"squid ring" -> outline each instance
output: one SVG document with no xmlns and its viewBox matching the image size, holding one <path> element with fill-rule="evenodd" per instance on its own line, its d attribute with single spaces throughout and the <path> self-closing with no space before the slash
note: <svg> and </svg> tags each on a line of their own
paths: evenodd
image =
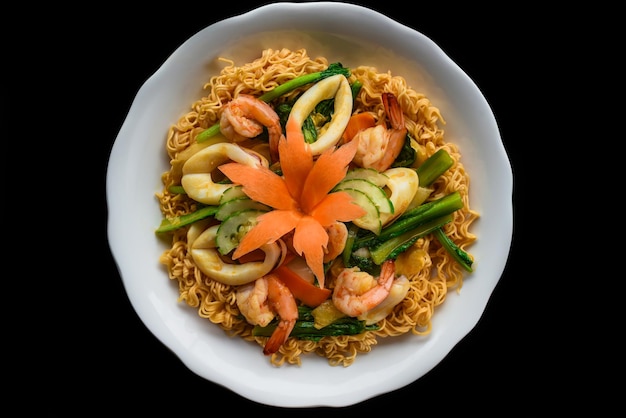
<svg viewBox="0 0 626 418">
<path fill-rule="evenodd" d="M 211 173 L 220 165 L 230 160 L 246 165 L 256 167 L 264 166 L 269 168 L 269 162 L 263 155 L 251 150 L 247 150 L 233 143 L 223 142 L 225 143 L 217 143 L 203 149 L 192 156 L 183 164 L 181 184 L 188 196 L 196 201 L 210 205 L 218 205 L 221 196 L 233 184 L 219 184 L 214 182 Z"/>
<path fill-rule="evenodd" d="M 188 243 L 191 255 L 197 267 L 205 274 L 212 279 L 224 284 L 236 286 L 249 283 L 269 273 L 276 265 L 282 253 L 280 246 L 276 243 L 266 244 L 259 248 L 265 253 L 265 260 L 256 262 L 249 262 L 242 264 L 232 264 L 224 262 L 217 249 L 216 238 L 219 225 L 213 225 L 199 234 L 197 229 L 190 228 L 188 234 Z"/>
<path fill-rule="evenodd" d="M 353 100 L 350 86 L 345 76 L 338 74 L 329 77 L 318 82 L 306 91 L 302 95 L 294 104 L 289 116 L 288 125 L 295 124 L 300 130 L 305 120 L 314 109 L 317 104 L 322 101 L 328 99 L 335 98 L 333 115 L 326 131 L 321 134 L 314 143 L 308 144 L 313 155 L 318 155 L 327 149 L 336 145 L 339 141 L 346 127 L 351 116 Z"/>
<path fill-rule="evenodd" d="M 380 213 L 380 218 L 383 226 L 395 219 L 407 210 L 417 192 L 419 184 L 419 178 L 414 169 L 403 167 L 387 169 L 384 173 L 388 178 L 385 186 L 389 189 L 391 193 L 389 197 L 393 205 L 394 213 Z"/>
</svg>

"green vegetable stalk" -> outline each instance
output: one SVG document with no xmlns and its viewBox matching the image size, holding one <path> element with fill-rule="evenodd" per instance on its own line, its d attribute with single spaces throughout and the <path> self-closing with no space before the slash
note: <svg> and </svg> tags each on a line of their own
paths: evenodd
<svg viewBox="0 0 626 418">
<path fill-rule="evenodd" d="M 351 267 L 351 263 L 350 259 L 352 252 L 353 246 L 356 239 L 359 228 L 351 222 L 347 226 L 348 234 L 342 257 L 343 262 L 346 267 Z"/>
<path fill-rule="evenodd" d="M 347 77 L 351 75 L 349 68 L 343 67 L 341 63 L 331 63 L 328 68 L 322 71 L 303 75 L 295 78 L 284 83 L 265 93 L 258 98 L 263 101 L 269 102 L 300 87 L 304 86 L 308 84 L 317 82 L 321 80 L 337 74 L 342 74 Z M 220 132 L 219 123 L 217 123 L 199 134 L 196 138 L 196 141 L 200 143 L 215 135 Z"/>
<path fill-rule="evenodd" d="M 326 336 L 353 335 L 361 334 L 366 331 L 378 330 L 378 325 L 365 325 L 365 321 L 359 320 L 355 318 L 347 317 L 341 318 L 330 324 L 320 329 L 315 328 L 314 323 L 314 319 L 311 313 L 311 308 L 304 306 L 298 306 L 299 316 L 289 337 L 317 341 Z M 253 328 L 252 335 L 268 337 L 272 335 L 278 324 L 278 320 L 274 319 L 271 323 L 264 327 L 258 325 Z"/>
<path fill-rule="evenodd" d="M 420 238 L 432 232 L 440 231 L 441 226 L 452 221 L 453 217 L 449 214 L 444 216 L 433 219 L 388 240 L 375 247 L 370 249 L 371 259 L 375 264 L 380 265 L 387 259 L 395 259 L 401 253 L 406 250 Z"/>
<path fill-rule="evenodd" d="M 463 207 L 463 202 L 460 194 L 457 190 L 451 193 L 438 199 L 423 204 L 406 212 L 402 215 L 392 224 L 382 229 L 381 234 L 368 233 L 356 239 L 353 248 L 371 247 L 372 248 L 377 246 L 392 238 L 396 237 L 421 225 L 443 216 L 448 215 Z"/>
<path fill-rule="evenodd" d="M 442 147 L 424 162 L 421 166 L 416 169 L 419 179 L 420 187 L 428 187 L 442 174 L 452 166 L 454 162 L 451 156 Z M 452 241 L 445 233 L 441 226 L 432 231 L 434 236 L 442 245 L 455 261 L 459 263 L 463 269 L 469 272 L 474 272 L 472 267 L 473 261 L 471 256 Z"/>
<path fill-rule="evenodd" d="M 172 231 L 179 228 L 190 224 L 213 215 L 217 212 L 219 206 L 205 206 L 196 210 L 196 211 L 172 218 L 164 218 L 161 222 L 160 226 L 157 228 L 156 233 L 158 234 Z"/>
<path fill-rule="evenodd" d="M 419 179 L 419 187 L 428 187 L 438 178 L 453 165 L 454 162 L 452 158 L 446 150 L 442 148 L 440 148 L 416 169 Z"/>
<path fill-rule="evenodd" d="M 168 187 L 168 191 L 173 194 L 186 194 L 186 192 L 182 186 L 180 185 L 172 185 Z"/>
<path fill-rule="evenodd" d="M 471 256 L 466 252 L 462 249 L 447 236 L 441 227 L 434 229 L 433 233 L 436 238 L 453 258 L 454 260 L 460 264 L 462 268 L 468 272 L 473 272 L 472 263 L 473 265 L 473 260 Z"/>
</svg>

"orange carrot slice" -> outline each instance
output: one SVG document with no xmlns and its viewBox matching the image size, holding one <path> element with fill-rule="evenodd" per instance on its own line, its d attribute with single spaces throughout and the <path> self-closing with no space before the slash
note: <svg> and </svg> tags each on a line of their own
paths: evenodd
<svg viewBox="0 0 626 418">
<path fill-rule="evenodd" d="M 299 222 L 301 216 L 298 212 L 292 211 L 275 210 L 263 214 L 258 217 L 258 223 L 249 231 L 243 237 L 232 255 L 232 259 L 236 259 L 269 243 L 273 243 L 287 233 L 294 229 Z"/>
<path fill-rule="evenodd" d="M 304 139 L 301 128 L 292 118 L 287 122 L 286 129 L 286 137 L 279 142 L 279 150 L 281 165 L 287 187 L 294 199 L 299 200 L 302 193 L 302 188 L 309 173 L 313 167 L 313 156 Z"/>
<path fill-rule="evenodd" d="M 324 198 L 311 212 L 310 215 L 316 219 L 322 226 L 326 227 L 337 221 L 348 222 L 365 215 L 366 211 L 360 206 L 353 203 L 353 199 L 347 192 L 332 192 Z"/>
<path fill-rule="evenodd" d="M 335 185 L 345 177 L 350 162 L 353 158 L 357 150 L 358 141 L 352 141 L 333 151 L 329 149 L 321 154 L 315 163 L 304 184 L 300 201 L 302 209 L 307 213 L 314 209 Z"/>
<path fill-rule="evenodd" d="M 303 216 L 296 226 L 293 238 L 293 246 L 298 254 L 303 255 L 307 264 L 317 278 L 320 287 L 324 289 L 324 278 L 325 280 L 323 265 L 324 248 L 328 245 L 328 235 L 326 231 L 318 221 L 310 216 Z"/>
<path fill-rule="evenodd" d="M 349 120 L 345 130 L 342 136 L 343 141 L 346 142 L 351 141 L 356 135 L 360 131 L 376 125 L 376 121 L 371 113 L 363 112 L 351 116 Z"/>
<path fill-rule="evenodd" d="M 301 301 L 308 306 L 314 308 L 321 304 L 324 301 L 328 299 L 331 293 L 330 289 L 318 287 L 304 279 L 284 264 L 273 271 L 290 290 L 295 298 Z"/>
</svg>

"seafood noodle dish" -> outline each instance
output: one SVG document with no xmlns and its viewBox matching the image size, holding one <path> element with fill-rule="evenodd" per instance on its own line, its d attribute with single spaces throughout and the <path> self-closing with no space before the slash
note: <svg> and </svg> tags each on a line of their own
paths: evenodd
<svg viewBox="0 0 626 418">
<path fill-rule="evenodd" d="M 425 337 L 432 331 L 432 319 L 450 291 L 460 292 L 464 281 L 476 268 L 470 248 L 477 238 L 470 230 L 479 215 L 469 204 L 470 173 L 465 172 L 461 149 L 444 137 L 445 120 L 438 107 L 416 87 L 409 86 L 403 75 L 381 72 L 366 63 L 351 68 L 323 57 L 310 57 L 306 50 L 266 49 L 252 62 L 237 63 L 225 56 L 219 59 L 224 65 L 218 74 L 206 77 L 205 92 L 168 131 L 164 147 L 170 161 L 170 169 L 162 174 L 163 187 L 156 195 L 163 217 L 155 232 L 167 245 L 159 260 L 178 287 L 179 301 L 225 332 L 224 338 L 236 338 L 259 345 L 259 357 L 276 366 L 301 365 L 307 355 L 322 356 L 332 366 L 351 366 L 360 355 L 370 352 L 382 340 L 409 334 Z"/>
</svg>

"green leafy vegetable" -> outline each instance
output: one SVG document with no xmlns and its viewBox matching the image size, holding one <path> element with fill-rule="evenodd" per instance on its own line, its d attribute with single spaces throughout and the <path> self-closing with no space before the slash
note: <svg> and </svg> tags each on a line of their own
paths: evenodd
<svg viewBox="0 0 626 418">
<path fill-rule="evenodd" d="M 405 141 L 403 147 L 398 155 L 390 167 L 410 167 L 414 163 L 417 154 L 415 150 L 411 145 L 411 137 L 407 134 L 405 137 Z"/>
</svg>

